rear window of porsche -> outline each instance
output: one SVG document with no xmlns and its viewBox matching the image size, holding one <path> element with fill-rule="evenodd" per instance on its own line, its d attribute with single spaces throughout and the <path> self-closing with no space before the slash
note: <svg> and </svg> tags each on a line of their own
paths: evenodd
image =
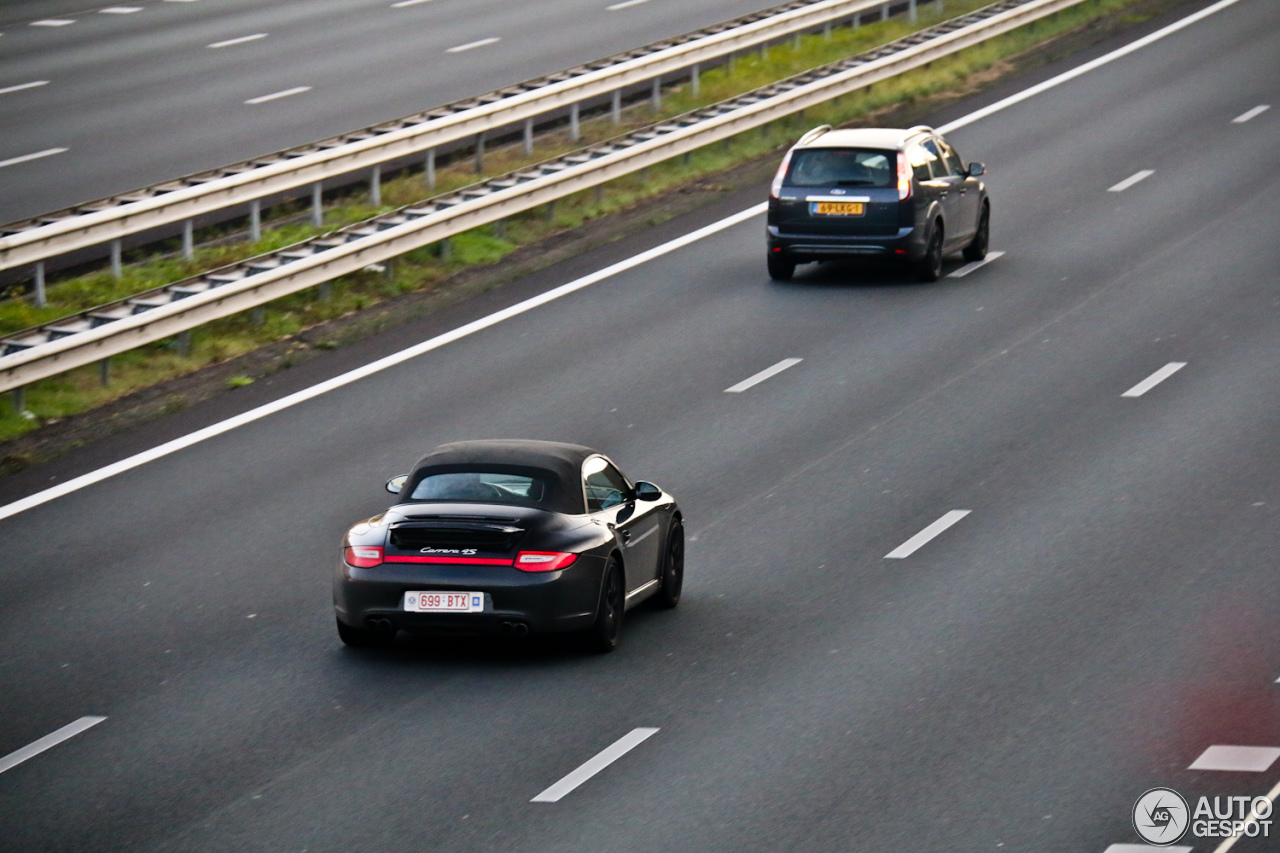
<svg viewBox="0 0 1280 853">
<path fill-rule="evenodd" d="M 859 187 L 886 187 L 894 185 L 896 174 L 896 152 L 874 149 L 842 148 L 812 148 L 796 150 L 793 154 L 790 169 L 786 181 L 789 185 L 804 187 L 838 186 Z"/>
<path fill-rule="evenodd" d="M 546 492 L 546 481 L 542 478 L 521 474 L 473 471 L 432 474 L 422 478 L 415 486 L 410 496 L 411 500 L 468 501 L 537 504 L 543 500 Z"/>
</svg>

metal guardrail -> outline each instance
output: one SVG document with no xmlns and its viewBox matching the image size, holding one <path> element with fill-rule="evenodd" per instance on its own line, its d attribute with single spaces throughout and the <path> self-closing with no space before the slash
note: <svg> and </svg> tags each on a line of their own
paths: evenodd
<svg viewBox="0 0 1280 853">
<path fill-rule="evenodd" d="M 0 339 L 0 391 L 9 390 L 245 310 L 393 258 L 401 254 L 645 168 L 928 63 L 1071 6 L 1084 0 L 1005 0 L 872 50 L 541 164 L 388 213 L 346 228 L 105 306 Z"/>
<path fill-rule="evenodd" d="M 337 137 L 13 223 L 0 228 L 0 270 L 14 268 L 256 200 L 376 166 L 515 125 L 599 97 L 748 48 L 805 31 L 870 10 L 902 5 L 905 0 L 791 0 L 791 2 L 594 62 Z M 908 0 L 913 10 L 918 0 Z"/>
</svg>

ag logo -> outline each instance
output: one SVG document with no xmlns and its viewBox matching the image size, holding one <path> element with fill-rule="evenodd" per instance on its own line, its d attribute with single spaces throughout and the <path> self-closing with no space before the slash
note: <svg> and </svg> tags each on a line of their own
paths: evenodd
<svg viewBox="0 0 1280 853">
<path fill-rule="evenodd" d="M 1189 820 L 1188 806 L 1184 798 L 1175 791 L 1167 788 L 1154 788 L 1143 794 L 1136 802 L 1133 808 L 1132 822 L 1136 831 L 1147 843 L 1158 846 L 1166 846 L 1177 842 L 1186 832 Z"/>
</svg>

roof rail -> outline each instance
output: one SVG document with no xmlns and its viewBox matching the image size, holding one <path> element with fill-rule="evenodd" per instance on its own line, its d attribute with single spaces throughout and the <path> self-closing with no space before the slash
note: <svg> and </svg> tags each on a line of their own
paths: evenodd
<svg viewBox="0 0 1280 853">
<path fill-rule="evenodd" d="M 826 124 L 814 128 L 804 134 L 795 145 L 798 146 L 803 145 L 813 141 L 822 135 L 832 130 L 832 125 Z"/>
<path fill-rule="evenodd" d="M 908 134 L 920 132 L 927 133 L 932 133 L 936 131 L 931 126 L 925 125 L 917 125 L 908 129 Z"/>
</svg>

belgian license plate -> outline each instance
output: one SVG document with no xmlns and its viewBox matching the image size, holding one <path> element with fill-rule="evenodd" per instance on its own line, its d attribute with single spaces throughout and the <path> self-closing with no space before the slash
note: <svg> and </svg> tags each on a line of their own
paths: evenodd
<svg viewBox="0 0 1280 853">
<path fill-rule="evenodd" d="M 404 610 L 411 612 L 482 612 L 484 608 L 484 594 L 476 592 L 449 592 L 411 591 L 404 594 Z"/>
<path fill-rule="evenodd" d="M 859 216 L 864 215 L 865 209 L 863 202 L 815 202 L 814 207 L 814 213 L 818 215 L 838 215 Z"/>
</svg>

